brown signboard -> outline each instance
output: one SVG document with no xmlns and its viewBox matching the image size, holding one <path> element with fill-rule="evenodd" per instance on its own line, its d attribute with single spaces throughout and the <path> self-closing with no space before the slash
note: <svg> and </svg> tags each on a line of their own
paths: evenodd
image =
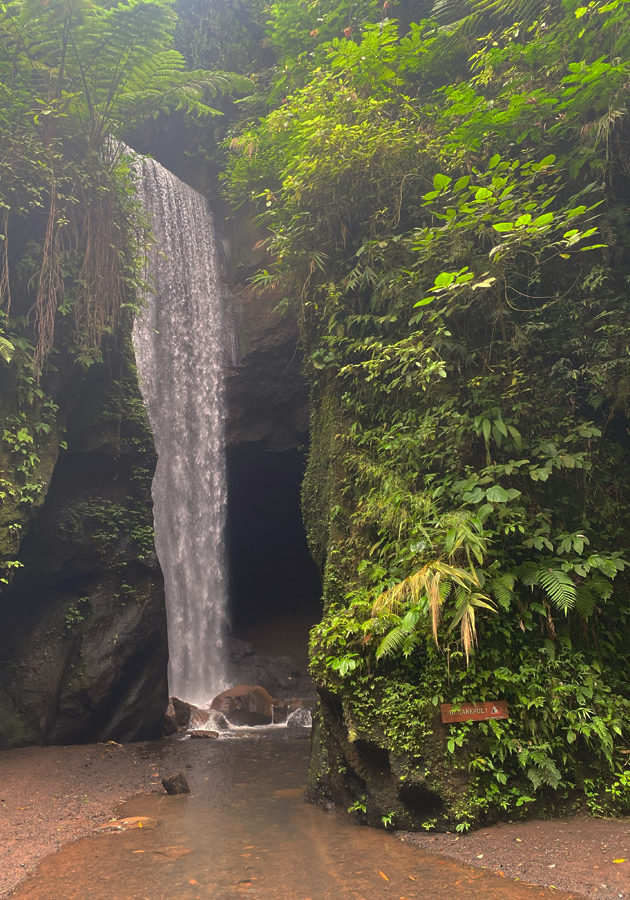
<svg viewBox="0 0 630 900">
<path fill-rule="evenodd" d="M 479 721 L 493 719 L 505 719 L 509 718 L 509 713 L 507 701 L 501 700 L 496 701 L 489 701 L 468 703 L 450 704 L 441 704 L 441 715 L 443 723 L 448 723 L 466 721 Z"/>
</svg>

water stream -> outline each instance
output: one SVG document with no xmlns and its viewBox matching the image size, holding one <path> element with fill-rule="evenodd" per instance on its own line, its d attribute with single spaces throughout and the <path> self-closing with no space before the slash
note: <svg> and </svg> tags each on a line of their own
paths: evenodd
<svg viewBox="0 0 630 900">
<path fill-rule="evenodd" d="M 168 624 L 170 693 L 199 705 L 207 702 L 227 686 L 224 645 L 227 620 L 227 582 L 224 544 L 227 496 L 224 439 L 225 412 L 223 375 L 226 355 L 232 353 L 233 336 L 230 328 L 226 292 L 221 279 L 218 242 L 212 217 L 204 198 L 152 159 L 138 161 L 138 190 L 151 219 L 156 242 L 149 259 L 148 274 L 156 289 L 134 327 L 134 342 L 142 390 L 154 436 L 159 459 L 153 485 L 156 550 L 164 573 Z"/>
<path fill-rule="evenodd" d="M 198 741 L 187 742 L 188 765 L 184 768 L 193 793 L 179 796 L 143 795 L 120 806 L 123 817 L 145 816 L 151 820 L 142 828 L 90 837 L 69 845 L 44 860 L 36 874 L 17 890 L 13 900 L 224 900 L 245 895 L 255 900 L 485 900 L 570 899 L 568 895 L 531 885 L 517 884 L 482 869 L 474 869 L 411 847 L 383 831 L 356 826 L 303 802 L 310 746 L 307 741 L 248 739 L 229 743 Z"/>
</svg>

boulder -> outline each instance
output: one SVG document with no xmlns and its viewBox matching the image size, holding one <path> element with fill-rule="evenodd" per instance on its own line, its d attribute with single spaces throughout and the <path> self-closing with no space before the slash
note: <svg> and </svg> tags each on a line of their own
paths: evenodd
<svg viewBox="0 0 630 900">
<path fill-rule="evenodd" d="M 281 724 L 287 721 L 293 713 L 299 710 L 309 711 L 315 706 L 316 698 L 308 697 L 293 697 L 287 700 L 281 699 L 274 701 L 272 714 L 274 724 Z"/>
<path fill-rule="evenodd" d="M 220 711 L 231 724 L 243 726 L 252 726 L 272 724 L 273 698 L 261 686 L 237 685 L 236 687 L 226 690 L 214 698 L 211 705 L 211 709 Z"/>
<path fill-rule="evenodd" d="M 186 778 L 182 772 L 180 772 L 162 779 L 162 784 L 167 794 L 172 795 L 190 793 L 190 789 Z"/>
<path fill-rule="evenodd" d="M 202 709 L 193 706 L 191 709 L 191 714 L 187 729 L 191 731 L 206 728 L 211 717 L 210 711 Z"/>
<path fill-rule="evenodd" d="M 176 697 L 170 697 L 165 716 L 164 734 L 170 735 L 182 730 L 186 730 L 189 724 L 191 716 L 191 705 L 185 701 L 183 701 Z"/>
</svg>

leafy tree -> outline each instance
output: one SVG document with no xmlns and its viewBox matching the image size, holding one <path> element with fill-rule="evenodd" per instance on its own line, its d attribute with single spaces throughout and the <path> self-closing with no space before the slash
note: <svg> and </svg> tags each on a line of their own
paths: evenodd
<svg viewBox="0 0 630 900">
<path fill-rule="evenodd" d="M 35 335 L 34 368 L 39 374 L 53 341 L 56 316 L 72 281 L 78 356 L 87 361 L 98 352 L 103 334 L 115 327 L 128 280 L 137 267 L 131 229 L 120 205 L 129 194 L 124 166 L 120 166 L 121 146 L 116 142 L 132 127 L 164 110 L 180 108 L 197 115 L 213 115 L 207 99 L 238 83 L 238 79 L 220 72 L 186 71 L 184 58 L 172 46 L 176 18 L 168 0 L 132 0 L 123 4 L 103 5 L 85 0 L 54 0 L 44 5 L 33 0 L 17 0 L 0 6 L 0 88 L 3 110 L 0 125 L 0 205 L 4 210 L 4 272 L 1 289 L 8 307 L 10 300 L 8 234 L 11 215 L 28 215 L 40 209 L 45 215 L 44 236 L 37 255 L 36 292 L 33 308 Z"/>
</svg>

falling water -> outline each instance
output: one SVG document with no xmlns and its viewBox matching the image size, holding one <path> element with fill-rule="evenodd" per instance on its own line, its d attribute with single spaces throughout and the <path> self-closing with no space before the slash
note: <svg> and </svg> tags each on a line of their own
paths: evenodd
<svg viewBox="0 0 630 900">
<path fill-rule="evenodd" d="M 155 290 L 135 324 L 134 341 L 142 389 L 159 457 L 153 487 L 156 550 L 164 573 L 169 637 L 169 692 L 197 704 L 205 703 L 226 687 L 224 646 L 227 612 L 227 588 L 224 541 L 226 513 L 226 470 L 224 446 L 224 405 L 223 370 L 233 331 L 229 328 L 226 292 L 220 277 L 217 239 L 212 217 L 204 198 L 154 161 L 145 158 L 140 164 L 139 193 L 151 220 L 156 242 L 149 260 L 149 275 Z"/>
</svg>

